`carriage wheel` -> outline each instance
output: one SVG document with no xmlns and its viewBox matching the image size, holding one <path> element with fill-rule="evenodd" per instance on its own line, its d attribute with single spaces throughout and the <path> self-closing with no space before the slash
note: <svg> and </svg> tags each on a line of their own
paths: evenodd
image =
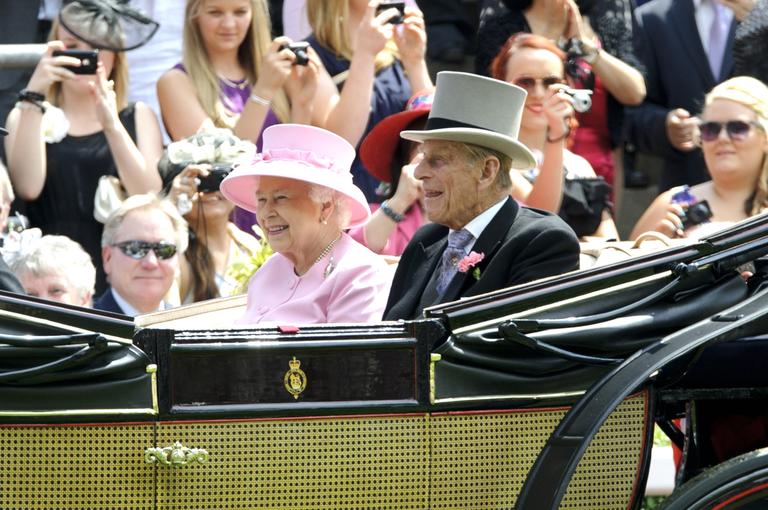
<svg viewBox="0 0 768 510">
<path fill-rule="evenodd" d="M 707 470 L 678 488 L 661 506 L 659 510 L 748 510 L 768 508 L 768 447 L 736 457 Z"/>
</svg>

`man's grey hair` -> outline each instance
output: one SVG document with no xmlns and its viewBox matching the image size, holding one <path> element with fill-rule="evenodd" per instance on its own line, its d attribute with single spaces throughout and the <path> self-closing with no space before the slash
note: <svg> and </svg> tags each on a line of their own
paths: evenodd
<svg viewBox="0 0 768 510">
<path fill-rule="evenodd" d="M 512 157 L 493 149 L 473 144 L 460 142 L 459 144 L 471 163 L 475 164 L 490 156 L 496 157 L 500 163 L 500 168 L 495 180 L 495 184 L 498 190 L 503 190 L 508 191 L 512 186 L 510 174 L 512 167 Z"/>
<path fill-rule="evenodd" d="M 96 271 L 90 255 L 84 250 L 80 244 L 65 236 L 57 235 L 46 235 L 33 242 L 29 248 L 25 249 L 11 261 L 10 268 L 20 278 L 27 274 L 37 277 L 49 275 L 56 275 L 65 277 L 77 291 L 81 299 L 94 292 L 96 276 Z"/>
<path fill-rule="evenodd" d="M 130 196 L 114 211 L 110 215 L 107 219 L 104 226 L 101 243 L 102 247 L 111 246 L 115 241 L 119 230 L 126 216 L 133 211 L 148 209 L 158 209 L 167 215 L 171 221 L 175 232 L 175 244 L 177 248 L 177 253 L 183 254 L 188 245 L 188 226 L 186 221 L 179 213 L 176 207 L 167 199 L 153 193 Z"/>
<path fill-rule="evenodd" d="M 309 197 L 314 203 L 321 204 L 328 202 L 332 202 L 334 206 L 334 210 L 333 215 L 336 223 L 341 229 L 345 229 L 349 224 L 351 214 L 344 196 L 338 192 L 325 186 L 311 183 L 309 191 Z M 334 222 L 334 219 L 328 219 Z"/>
</svg>

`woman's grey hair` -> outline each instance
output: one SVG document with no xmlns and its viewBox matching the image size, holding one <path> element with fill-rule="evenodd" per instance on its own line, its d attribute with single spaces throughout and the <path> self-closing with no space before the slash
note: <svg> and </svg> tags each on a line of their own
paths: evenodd
<svg viewBox="0 0 768 510">
<path fill-rule="evenodd" d="M 45 235 L 32 243 L 31 247 L 25 250 L 13 259 L 10 265 L 11 270 L 19 277 L 27 274 L 37 277 L 49 275 L 60 275 L 67 279 L 77 291 L 81 299 L 94 292 L 96 276 L 96 270 L 89 254 L 84 250 L 80 244 L 65 236 L 55 235 Z"/>
<path fill-rule="evenodd" d="M 176 207 L 167 199 L 153 193 L 131 195 L 114 211 L 110 214 L 105 223 L 101 243 L 102 248 L 114 244 L 119 229 L 125 218 L 130 212 L 145 209 L 158 209 L 167 215 L 171 221 L 175 232 L 175 244 L 177 248 L 177 253 L 184 254 L 188 245 L 188 226 L 186 221 L 179 213 Z"/>
<path fill-rule="evenodd" d="M 344 197 L 341 193 L 322 185 L 314 184 L 310 184 L 309 197 L 314 203 L 321 204 L 328 202 L 332 202 L 334 206 L 334 211 L 331 220 L 341 229 L 345 229 L 350 223 L 351 213 Z"/>
</svg>

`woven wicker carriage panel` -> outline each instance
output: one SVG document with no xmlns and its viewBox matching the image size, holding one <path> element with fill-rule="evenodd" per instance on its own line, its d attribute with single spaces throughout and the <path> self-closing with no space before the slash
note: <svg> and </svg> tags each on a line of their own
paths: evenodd
<svg viewBox="0 0 768 510">
<path fill-rule="evenodd" d="M 539 411 L 453 414 L 432 416 L 431 423 L 432 474 L 431 509 L 508 509 L 512 507 L 529 470 L 549 436 L 566 412 L 561 409 Z M 645 398 L 637 397 L 626 401 L 613 413 L 587 450 L 585 457 L 579 465 L 561 506 L 562 509 L 626 509 L 635 483 L 645 427 Z"/>
<path fill-rule="evenodd" d="M 140 510 L 153 508 L 155 469 L 144 462 L 144 450 L 153 445 L 154 426 L 150 425 L 135 425 L 30 427 L 0 427 L 0 507 L 4 510 L 106 510 L 110 509 Z"/>
<path fill-rule="evenodd" d="M 158 508 L 179 510 L 289 509 L 337 510 L 356 509 L 423 509 L 428 507 L 428 457 L 427 416 L 397 416 L 345 417 L 316 419 L 274 420 L 188 424 L 179 423 L 159 424 L 158 445 L 163 446 L 179 441 L 191 448 L 205 448 L 210 455 L 209 463 L 172 470 L 160 468 L 158 482 Z"/>
</svg>

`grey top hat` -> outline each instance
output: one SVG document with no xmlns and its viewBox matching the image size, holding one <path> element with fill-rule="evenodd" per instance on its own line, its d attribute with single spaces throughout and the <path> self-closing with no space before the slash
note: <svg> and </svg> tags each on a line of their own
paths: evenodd
<svg viewBox="0 0 768 510">
<path fill-rule="evenodd" d="M 468 73 L 443 71 L 438 73 L 434 101 L 424 130 L 420 131 L 409 130 L 401 132 L 401 137 L 409 140 L 421 142 L 432 139 L 462 142 L 493 149 L 512 157 L 512 168 L 523 170 L 535 167 L 536 163 L 533 155 L 529 149 L 517 140 L 525 101 L 527 94 L 524 89 L 502 81 Z"/>
</svg>

